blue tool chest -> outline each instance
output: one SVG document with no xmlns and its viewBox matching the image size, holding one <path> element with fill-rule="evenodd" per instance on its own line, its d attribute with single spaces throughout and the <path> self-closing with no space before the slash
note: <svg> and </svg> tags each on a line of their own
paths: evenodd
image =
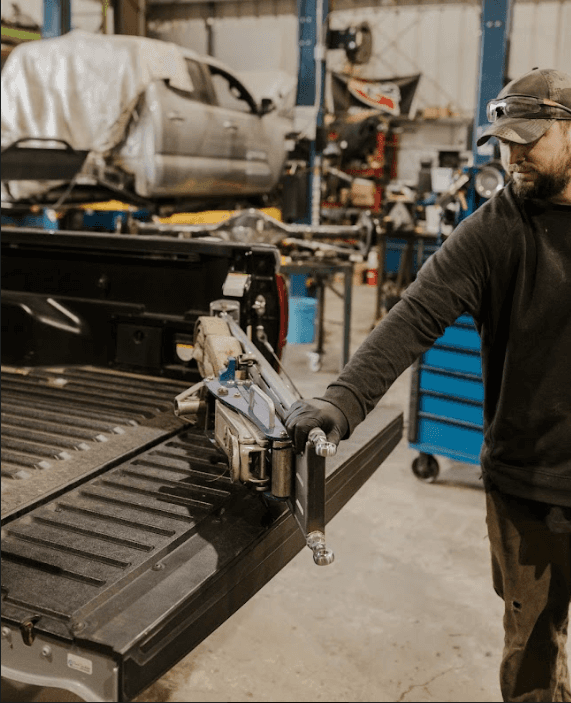
<svg viewBox="0 0 571 703">
<path fill-rule="evenodd" d="M 478 464 L 483 438 L 483 388 L 481 372 L 480 339 L 472 318 L 468 315 L 461 315 L 414 365 L 411 386 L 408 446 L 419 451 L 420 455 L 413 463 L 412 469 L 416 476 L 427 481 L 435 480 L 439 470 L 438 463 L 434 455 L 442 455 L 458 461 Z"/>
</svg>

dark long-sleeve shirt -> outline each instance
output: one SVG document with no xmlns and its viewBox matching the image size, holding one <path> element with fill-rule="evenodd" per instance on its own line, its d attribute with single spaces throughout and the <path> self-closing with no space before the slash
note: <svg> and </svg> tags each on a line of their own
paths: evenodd
<svg viewBox="0 0 571 703">
<path fill-rule="evenodd" d="M 465 311 L 473 316 L 481 339 L 482 371 L 485 392 L 484 409 L 484 440 L 481 456 L 484 479 L 507 493 L 551 504 L 571 507 L 571 206 L 516 199 L 509 185 L 463 221 L 424 265 L 399 302 L 370 334 L 323 396 L 343 411 L 349 422 L 349 435 L 380 399 L 397 377 L 442 335 L 446 327 Z"/>
</svg>

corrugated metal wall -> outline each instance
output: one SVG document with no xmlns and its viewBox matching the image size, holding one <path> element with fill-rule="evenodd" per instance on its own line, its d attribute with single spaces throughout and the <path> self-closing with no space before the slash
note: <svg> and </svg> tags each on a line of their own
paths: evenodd
<svg viewBox="0 0 571 703">
<path fill-rule="evenodd" d="M 510 76 L 514 77 L 536 66 L 549 67 L 571 72 L 571 0 L 544 0 L 533 2 L 516 2 L 513 20 L 510 65 Z"/>
<path fill-rule="evenodd" d="M 388 77 L 399 75 L 422 74 L 417 95 L 418 107 L 446 106 L 459 113 L 473 109 L 476 93 L 477 65 L 479 34 L 479 5 L 469 2 L 459 4 L 423 4 L 376 8 L 360 12 L 353 10 L 336 12 L 332 18 L 332 26 L 349 26 L 362 17 L 368 21 L 372 28 L 374 41 L 373 56 L 368 64 L 359 68 L 359 73 L 365 77 Z M 345 63 L 342 52 L 337 51 L 330 57 L 329 66 L 334 70 L 340 70 Z"/>
<path fill-rule="evenodd" d="M 91 32 L 97 32 L 102 28 L 103 12 L 102 0 L 71 0 L 71 24 L 73 29 L 80 29 Z M 41 27 L 43 23 L 43 10 L 45 0 L 21 0 L 17 3 L 12 0 L 0 0 L 0 10 L 2 19 L 14 20 L 14 4 L 18 5 L 21 12 Z M 113 13 L 112 2 L 107 3 L 107 22 L 108 32 L 113 29 Z"/>
<path fill-rule="evenodd" d="M 367 19 L 374 30 L 374 55 L 369 65 L 357 68 L 361 75 L 383 77 L 421 72 L 423 76 L 418 93 L 419 107 L 448 106 L 465 115 L 472 115 L 475 105 L 481 0 L 450 0 L 446 2 L 422 0 L 330 0 L 332 28 L 341 28 Z M 148 0 L 149 34 L 196 50 L 201 53 L 208 53 L 208 34 L 211 30 L 214 55 L 240 71 L 263 70 L 282 70 L 297 75 L 297 0 L 221 0 L 214 2 L 179 0 Z M 554 67 L 571 72 L 571 0 L 513 0 L 513 13 L 509 76 L 514 77 L 536 66 Z M 74 26 L 96 32 L 101 22 L 101 0 L 72 0 L 72 21 Z M 42 24 L 43 0 L 25 0 L 19 7 Z M 343 51 L 329 52 L 328 63 L 334 71 L 344 65 Z M 2 14 L 9 14 L 12 0 L 1 0 Z"/>
<path fill-rule="evenodd" d="M 387 77 L 421 72 L 423 76 L 418 90 L 418 107 L 446 106 L 463 115 L 471 115 L 475 108 L 481 4 L 479 0 L 440 2 L 413 0 L 383 0 L 379 3 L 363 0 L 337 0 L 331 4 L 331 27 L 341 28 L 367 19 L 373 28 L 374 45 L 373 56 L 369 64 L 356 68 L 360 76 Z M 210 30 L 214 55 L 240 71 L 263 70 L 284 70 L 295 76 L 297 63 L 297 12 L 295 0 L 250 0 L 209 3 L 159 0 L 149 0 L 149 35 L 176 42 L 203 53 L 207 53 Z M 514 0 L 509 75 L 514 77 L 536 66 L 552 67 L 571 72 L 571 0 Z M 329 52 L 328 66 L 336 71 L 345 61 L 343 51 Z"/>
</svg>

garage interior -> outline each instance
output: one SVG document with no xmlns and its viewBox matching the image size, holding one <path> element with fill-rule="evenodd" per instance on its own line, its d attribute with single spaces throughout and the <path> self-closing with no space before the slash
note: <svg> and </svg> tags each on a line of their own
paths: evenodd
<svg viewBox="0 0 571 703">
<path fill-rule="evenodd" d="M 12 250 L 43 233 L 51 242 L 108 237 L 143 243 L 165 241 L 165 262 L 172 247 L 198 241 L 210 246 L 273 247 L 285 287 L 276 297 L 289 312 L 286 328 L 265 333 L 267 299 L 256 297 L 259 347 L 282 356 L 277 368 L 305 399 L 321 395 L 368 334 L 396 303 L 423 264 L 460 222 L 505 185 L 497 145 L 475 146 L 486 120 L 486 104 L 508 80 L 538 66 L 568 71 L 571 61 L 571 0 L 89 0 L 2 0 L 2 229 Z M 402 420 L 398 440 L 376 470 L 326 525 L 327 546 L 335 552 L 334 563 L 316 567 L 311 550 L 299 547 L 274 574 L 266 577 L 187 651 L 167 662 L 161 675 L 130 698 L 84 683 L 86 672 L 68 659 L 87 645 L 80 632 L 64 667 L 45 674 L 58 640 L 37 629 L 38 670 L 31 656 L 18 675 L 3 665 L 1 699 L 8 701 L 501 701 L 497 671 L 503 647 L 502 600 L 493 592 L 479 456 L 482 439 L 482 398 L 479 341 L 472 319 L 464 315 L 431 350 L 397 380 L 378 405 Z M 77 93 L 33 67 L 63 65 L 78 85 L 104 65 L 89 60 L 88 52 L 112 50 L 115 40 L 153 39 L 161 48 L 138 66 L 128 43 L 120 44 L 128 69 L 116 68 L 121 80 L 150 75 L 138 94 L 132 85 L 85 98 L 86 111 Z M 108 367 L 133 373 L 151 367 L 180 385 L 191 375 L 170 375 L 170 368 L 193 365 L 189 315 L 174 336 L 174 362 L 153 361 L 155 349 L 143 336 L 122 344 Z M 1 363 L 10 402 L 12 374 L 27 378 L 30 367 L 74 366 L 75 347 L 37 358 L 14 352 L 9 341 Z M 27 448 L 14 460 L 16 430 L 2 401 L 7 444 L 3 446 L 2 481 L 33 480 L 38 468 Z M 60 89 L 64 108 L 86 120 L 77 133 L 62 121 L 56 135 L 47 112 L 25 116 L 36 94 L 53 101 Z M 15 620 L 16 593 L 8 607 L 3 584 L 2 648 L 9 653 L 13 636 L 26 640 L 24 622 Z M 216 298 L 245 299 L 250 278 L 231 267 L 218 292 L 201 303 L 207 306 Z M 107 300 L 127 255 L 121 249 L 109 275 L 98 278 L 96 296 Z M 21 565 L 23 556 L 12 557 L 11 523 L 36 507 L 34 501 L 6 516 L 7 560 Z M 431 391 L 427 378 L 439 353 L 452 360 L 441 372 L 447 386 Z M 130 117 L 116 141 L 105 105 L 117 99 L 117 115 Z M 445 397 L 456 410 L 439 415 L 427 405 L 433 396 Z M 154 153 L 143 136 L 160 124 L 164 143 Z M 148 281 L 133 275 L 129 302 L 133 309 Z M 10 304 L 15 295 L 11 268 L 1 294 Z M 180 312 L 161 307 L 165 330 Z M 452 390 L 459 378 L 471 386 L 468 398 Z M 49 611 L 38 606 L 31 631 Z M 202 137 L 187 140 L 198 118 Z M 188 279 L 189 296 L 203 297 Z M 186 260 L 177 248 L 171 261 Z M 223 134 L 231 136 L 226 153 Z"/>
</svg>

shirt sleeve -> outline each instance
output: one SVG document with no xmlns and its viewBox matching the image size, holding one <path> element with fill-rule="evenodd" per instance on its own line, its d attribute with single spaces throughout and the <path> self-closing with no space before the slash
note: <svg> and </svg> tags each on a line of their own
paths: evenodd
<svg viewBox="0 0 571 703">
<path fill-rule="evenodd" d="M 462 313 L 467 312 L 478 319 L 492 268 L 505 258 L 505 248 L 507 244 L 505 217 L 496 203 L 490 201 L 457 227 L 450 237 L 426 262 L 400 300 L 368 336 L 333 383 L 328 386 L 323 398 L 337 406 L 347 417 L 349 428 L 346 438 L 374 407 L 397 378 L 444 333 L 445 328 L 454 322 Z"/>
</svg>

